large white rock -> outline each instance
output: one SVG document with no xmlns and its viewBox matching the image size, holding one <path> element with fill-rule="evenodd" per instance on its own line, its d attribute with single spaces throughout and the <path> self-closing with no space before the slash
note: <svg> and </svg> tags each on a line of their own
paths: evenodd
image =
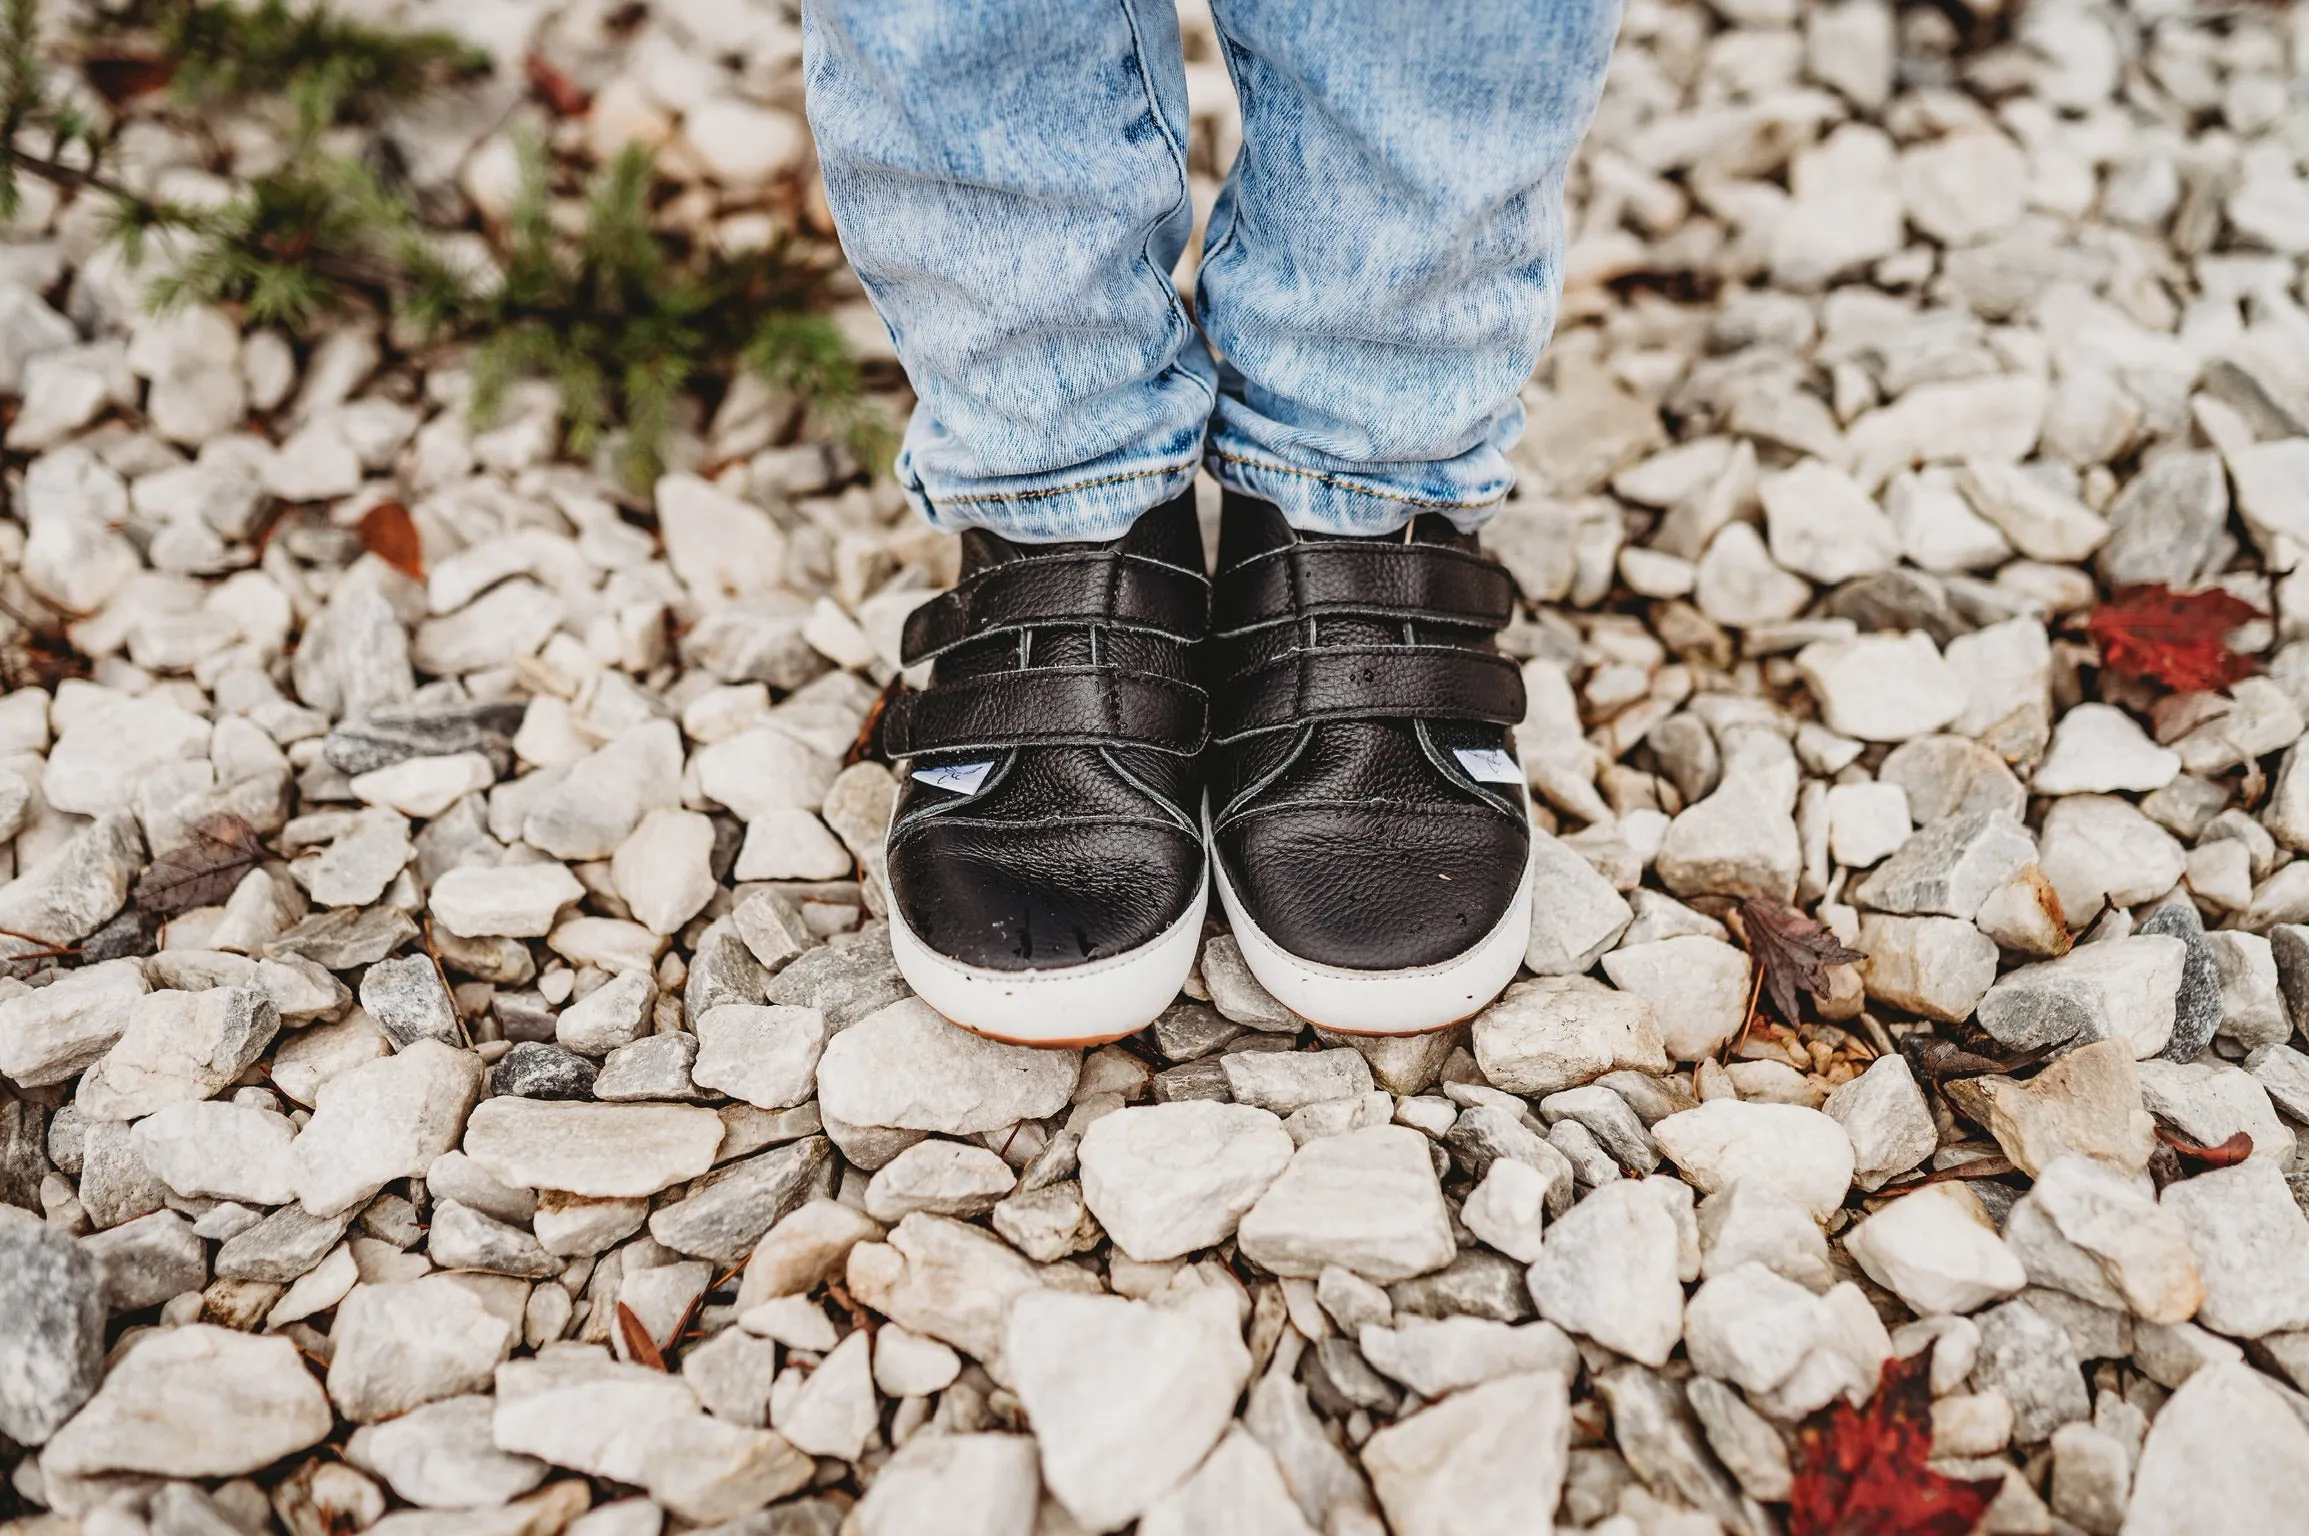
<svg viewBox="0 0 2309 1536">
<path fill-rule="evenodd" d="M 1240 1222 L 1237 1235 L 1242 1252 L 1278 1275 L 1312 1279 L 1333 1262 L 1373 1282 L 1390 1283 L 1444 1267 L 1457 1252 L 1426 1138 L 1405 1126 L 1385 1124 L 1308 1142 Z"/>
<path fill-rule="evenodd" d="M 1239 1336 L 1233 1300 L 1222 1291 L 1204 1290 L 1175 1305 L 1048 1291 L 1028 1292 L 1012 1306 L 1006 1328 L 1004 1356 L 1041 1448 L 1043 1479 L 1077 1522 L 1094 1533 L 1116 1529 L 1135 1518 L 1186 1478 L 1226 1430 L 1250 1370 L 1250 1357 Z"/>
<path fill-rule="evenodd" d="M 1498 1089 L 1525 1096 L 1539 1096 L 1579 1085 L 1616 1069 L 1661 1073 L 1669 1067 L 1652 1003 L 1639 993 L 1605 989 L 1583 979 L 1543 979 L 1516 984 L 1474 1019 L 1471 1032 L 1474 1055 L 1487 1080 Z"/>
<path fill-rule="evenodd" d="M 174 1478 L 236 1477 L 257 1470 L 326 1439 L 333 1425 L 328 1399 L 287 1337 L 250 1335 L 202 1323 L 147 1333 L 130 1346 L 93 1398 L 47 1442 L 40 1464 L 50 1477 L 86 1477 L 104 1473 L 142 1473 Z"/>
<path fill-rule="evenodd" d="M 363 1203 L 394 1179 L 423 1175 L 435 1158 L 455 1147 L 481 1091 L 484 1069 L 478 1056 L 431 1039 L 419 1039 L 398 1054 L 351 1068 L 322 1084 L 315 1095 L 313 1115 L 291 1147 L 299 1201 L 314 1215 L 333 1215 Z"/>
<path fill-rule="evenodd" d="M 1527 966 L 1540 976 L 1585 972 L 1624 932 L 1633 915 L 1625 899 L 1585 858 L 1553 836 L 1533 832 L 1534 898 L 1531 933 L 1525 957 Z"/>
<path fill-rule="evenodd" d="M 1679 1277 L 1681 1242 L 1677 1218 L 1664 1190 L 1650 1180 L 1617 1179 L 1596 1189 L 1545 1232 L 1541 1254 L 1528 1273 L 1529 1290 L 1542 1318 L 1655 1367 L 1664 1364 L 1681 1334 L 1684 1297 Z"/>
<path fill-rule="evenodd" d="M 515 1188 L 549 1189 L 591 1198 L 642 1197 L 696 1177 L 711 1167 L 723 1135 L 723 1120 L 711 1110 L 688 1106 L 641 1103 L 610 1104 L 497 1097 L 476 1106 L 467 1124 L 462 1150 L 497 1180 Z"/>
<path fill-rule="evenodd" d="M 637 1365 L 617 1363 L 589 1353 L 509 1360 L 497 1369 L 493 1438 L 498 1449 L 618 1482 L 645 1487 L 651 1480 L 654 1451 L 660 1432 L 676 1421 L 702 1417 L 695 1393 L 683 1378 Z"/>
<path fill-rule="evenodd" d="M 1552 1372 L 1508 1376 L 1455 1394 L 1373 1434 L 1361 1449 L 1362 1463 L 1396 1536 L 1470 1536 L 1541 1529 L 1532 1522 L 1551 1520 L 1568 1466 L 1570 1420 L 1566 1379 Z"/>
<path fill-rule="evenodd" d="M 1721 940 L 1701 934 L 1684 934 L 1616 949 L 1603 957 L 1603 969 L 1616 987 L 1644 998 L 1652 1007 L 1667 1055 L 1674 1061 L 1695 1061 L 1712 1054 L 1737 1032 L 1745 1018 L 1750 990 L 1749 958 L 1744 952 Z"/>
<path fill-rule="evenodd" d="M 334 1346 L 327 1376 L 328 1393 L 340 1413 L 355 1423 L 376 1423 L 438 1400 L 487 1390 L 496 1369 L 520 1340 L 519 1328 L 489 1307 L 472 1287 L 447 1275 L 429 1275 L 414 1280 L 356 1286 L 339 1304 L 331 1336 Z"/>
<path fill-rule="evenodd" d="M 806 1102 L 815 1092 L 816 1073 L 828 1036 L 824 1015 L 816 1008 L 783 1005 L 771 1006 L 731 1003 L 707 1009 L 693 1022 L 700 1046 L 690 1076 L 699 1087 L 717 1090 L 762 1109 L 788 1108 Z"/>
<path fill-rule="evenodd" d="M 151 993 L 130 1003 L 127 1027 L 105 1056 L 80 1079 L 75 1101 L 82 1113 L 97 1119 L 134 1120 L 170 1104 L 209 1098 L 240 1077 L 272 1041 L 281 1026 L 277 1008 L 264 994 L 244 987 L 218 987 L 199 992 L 168 990 Z"/>
<path fill-rule="evenodd" d="M 2284 1176 L 2270 1160 L 2255 1158 L 2233 1167 L 2219 1168 L 2167 1186 L 2160 1203 L 2180 1218 L 2195 1254 L 2205 1293 L 2196 1320 L 2217 1333 L 2245 1339 L 2309 1327 L 2309 1219 L 2292 1199 Z"/>
<path fill-rule="evenodd" d="M 2029 1280 L 2021 1262 L 2001 1239 L 1974 1194 L 1959 1181 L 1928 1186 L 1893 1201 L 1855 1226 L 1846 1238 L 1848 1251 L 1870 1277 L 1896 1294 L 1920 1315 L 1966 1313 L 2020 1291 Z"/>
<path fill-rule="evenodd" d="M 1297 1506 L 1272 1453 L 1240 1427 L 1230 1429 L 1192 1477 L 1151 1506 L 1138 1522 L 1138 1536 L 1317 1536 Z"/>
<path fill-rule="evenodd" d="M 1191 1100 L 1117 1110 L 1093 1122 L 1083 1133 L 1079 1154 L 1084 1201 L 1124 1254 L 1143 1263 L 1176 1258 L 1225 1240 L 1292 1160 L 1295 1143 L 1272 1112 L 1248 1105 Z"/>
<path fill-rule="evenodd" d="M 1661 1153 L 1698 1189 L 1710 1194 L 1745 1183 L 1780 1193 L 1822 1219 L 1840 1206 L 1853 1180 L 1854 1156 L 1850 1137 L 1833 1118 L 1803 1106 L 1720 1099 L 1663 1118 L 1650 1128 Z"/>
<path fill-rule="evenodd" d="M 207 1100 L 170 1104 L 132 1126 L 131 1142 L 144 1166 L 179 1196 L 228 1200 L 259 1206 L 283 1205 L 296 1197 L 295 1167 L 289 1151 L 298 1129 L 285 1115 L 254 1106 Z"/>
<path fill-rule="evenodd" d="M 1080 1052 L 1010 1046 L 958 1028 L 916 997 L 883 1007 L 833 1037 L 818 1064 L 819 1099 L 824 1115 L 845 1125 L 970 1135 L 1056 1114 L 1069 1103 L 1079 1070 Z"/>
<path fill-rule="evenodd" d="M 1918 631 L 1865 634 L 1847 640 L 1817 641 L 1797 654 L 1796 665 L 1821 706 L 1825 722 L 1835 732 L 1867 741 L 1897 742 L 1931 734 L 1959 717 L 1968 702 L 1962 680 L 1949 668 L 1929 637 Z"/>
<path fill-rule="evenodd" d="M 451 934 L 466 938 L 490 937 L 537 938 L 551 933 L 557 912 L 584 896 L 584 888 L 565 866 L 556 862 L 538 862 L 490 867 L 465 866 L 446 872 L 435 882 L 428 900 L 429 911 Z"/>
<path fill-rule="evenodd" d="M 43 794 L 54 809 L 92 815 L 130 809 L 138 786 L 167 764 L 206 758 L 209 748 L 211 726 L 167 697 L 158 695 L 110 698 L 73 714 L 48 755 L 42 781 Z"/>
<path fill-rule="evenodd" d="M 2006 1242 L 2020 1259 L 2031 1283 L 2067 1292 L 2097 1305 L 2130 1313 L 2154 1324 L 2177 1324 L 2194 1316 L 2206 1293 L 2186 1228 L 2174 1211 L 2161 1207 L 2149 1192 L 2101 1162 L 2072 1153 L 2054 1159 L 2010 1211 L 2003 1234 Z"/>
<path fill-rule="evenodd" d="M 2192 1374 L 2157 1413 L 2141 1451 L 2122 1536 L 2234 1536 L 2246 1532 L 2273 1532 L 2297 1527 L 2309 1505 L 2309 1431 L 2287 1401 L 2249 1366 L 2233 1363 L 2208 1365 Z"/>
<path fill-rule="evenodd" d="M 859 1536 L 916 1536 L 935 1530 L 946 1536 L 1033 1536 L 1040 1488 L 1035 1442 L 1028 1435 L 971 1433 L 915 1436 L 880 1470 L 852 1514 Z"/>
<path fill-rule="evenodd" d="M 358 1428 L 347 1445 L 347 1460 L 383 1478 L 400 1497 L 422 1508 L 448 1510 L 494 1508 L 531 1491 L 543 1480 L 548 1468 L 537 1459 L 497 1451 L 490 1434 L 494 1399 L 476 1392 L 431 1403 L 387 1421 Z"/>
<path fill-rule="evenodd" d="M 131 1004 L 150 991 L 141 966 L 135 959 L 117 959 L 65 972 L 46 986 L 0 1000 L 0 1074 L 29 1089 L 67 1081 L 103 1057 L 129 1025 Z"/>
</svg>

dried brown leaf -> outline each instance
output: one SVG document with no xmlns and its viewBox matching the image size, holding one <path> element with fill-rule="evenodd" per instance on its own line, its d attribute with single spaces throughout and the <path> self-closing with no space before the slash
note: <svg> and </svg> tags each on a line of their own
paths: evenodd
<svg viewBox="0 0 2309 1536">
<path fill-rule="evenodd" d="M 2181 1137 L 2159 1126 L 2155 1131 L 2160 1142 L 2171 1149 L 2185 1162 L 2191 1162 L 2206 1168 L 2234 1167 L 2250 1158 L 2254 1150 L 2254 1142 L 2249 1133 L 2240 1130 L 2218 1144 L 2202 1145 Z"/>
<path fill-rule="evenodd" d="M 619 1301 L 616 1305 L 616 1321 L 629 1355 L 634 1362 L 660 1372 L 668 1372 L 669 1368 L 662 1352 L 647 1329 L 629 1305 Z"/>
<path fill-rule="evenodd" d="M 1863 953 L 1846 948 L 1826 927 L 1777 901 L 1749 897 L 1739 905 L 1747 942 L 1761 975 L 1760 987 L 1784 1022 L 1792 1026 L 1801 1022 L 1798 991 L 1809 992 L 1816 1000 L 1826 998 L 1830 985 L 1826 972 L 1827 966 L 1856 963 L 1867 958 Z"/>
<path fill-rule="evenodd" d="M 161 855 L 138 878 L 132 896 L 139 910 L 157 917 L 171 917 L 199 907 L 222 904 L 245 877 L 266 855 L 253 825 L 237 814 L 219 812 L 191 825 L 192 841 Z"/>
<path fill-rule="evenodd" d="M 425 579 L 420 538 L 408 508 L 398 501 L 384 501 L 364 513 L 355 530 L 365 549 L 415 581 Z"/>
</svg>

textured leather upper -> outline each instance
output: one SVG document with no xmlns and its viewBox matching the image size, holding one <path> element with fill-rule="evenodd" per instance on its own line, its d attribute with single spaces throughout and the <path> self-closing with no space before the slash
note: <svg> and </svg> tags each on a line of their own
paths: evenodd
<svg viewBox="0 0 2309 1536">
<path fill-rule="evenodd" d="M 897 696 L 883 716 L 883 745 L 904 772 L 887 845 L 891 895 L 909 928 L 935 951 L 966 964 L 996 970 L 1048 969 L 1117 956 L 1154 940 L 1181 918 L 1201 890 L 1206 871 L 1198 821 L 1208 706 L 1192 662 L 1210 607 L 1191 493 L 1143 514 L 1123 538 L 1106 543 L 1018 544 L 981 529 L 963 534 L 962 580 L 911 616 L 905 634 L 906 662 L 934 661 L 929 687 Z"/>
<path fill-rule="evenodd" d="M 1420 516 L 1402 534 L 1371 540 L 1298 534 L 1271 504 L 1230 493 L 1225 501 L 1209 683 L 1214 715 L 1209 774 L 1215 848 L 1236 894 L 1266 937 L 1303 960 L 1359 971 L 1397 971 L 1454 960 L 1495 928 L 1514 899 L 1529 859 L 1529 827 L 1523 787 L 1477 780 L 1457 752 L 1514 754 L 1510 731 L 1525 712 L 1520 674 L 1491 642 L 1512 614 L 1513 582 L 1441 516 Z"/>
</svg>

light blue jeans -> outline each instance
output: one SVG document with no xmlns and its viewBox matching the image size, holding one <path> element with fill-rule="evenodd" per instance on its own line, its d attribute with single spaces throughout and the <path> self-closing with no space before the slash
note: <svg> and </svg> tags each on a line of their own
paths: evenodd
<svg viewBox="0 0 2309 1536">
<path fill-rule="evenodd" d="M 1242 107 L 1244 144 L 1211 217 L 1192 316 L 1169 276 L 1191 232 L 1182 44 L 1171 0 L 805 0 L 808 110 L 842 244 L 893 338 L 920 400 L 897 464 L 906 493 L 936 525 L 1038 541 L 1116 538 L 1143 511 L 1182 492 L 1205 461 L 1224 485 L 1274 502 L 1304 531 L 1382 535 L 1431 509 L 1472 530 L 1509 491 L 1508 449 L 1524 425 L 1518 396 L 1552 330 L 1561 284 L 1564 172 L 1600 96 L 1620 0 L 1212 0 L 1217 29 Z"/>
</svg>

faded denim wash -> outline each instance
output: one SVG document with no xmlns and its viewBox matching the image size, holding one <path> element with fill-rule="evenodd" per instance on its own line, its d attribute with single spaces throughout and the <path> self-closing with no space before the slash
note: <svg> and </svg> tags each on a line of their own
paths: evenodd
<svg viewBox="0 0 2309 1536">
<path fill-rule="evenodd" d="M 1524 425 L 1518 396 L 1552 330 L 1561 286 L 1564 171 L 1595 110 L 1618 21 L 1619 0 L 1212 0 L 1218 35 L 1242 105 L 1244 144 L 1211 217 L 1192 316 L 1169 276 L 1192 230 L 1186 168 L 1187 97 L 1178 22 L 1169 0 L 805 0 L 808 108 L 841 240 L 903 359 L 920 401 L 898 461 L 900 483 L 935 524 L 1036 541 L 1115 538 L 1142 511 L 1184 491 L 1205 461 L 1223 484 L 1274 501 L 1304 531 L 1381 535 L 1429 509 L 1476 528 L 1513 483 L 1506 454 Z"/>
</svg>

